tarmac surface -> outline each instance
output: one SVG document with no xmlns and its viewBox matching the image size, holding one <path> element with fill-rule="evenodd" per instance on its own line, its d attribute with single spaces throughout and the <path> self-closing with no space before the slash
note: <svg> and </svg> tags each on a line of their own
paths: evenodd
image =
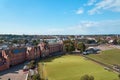
<svg viewBox="0 0 120 80">
<path fill-rule="evenodd" d="M 23 70 L 22 70 L 25 64 L 25 63 L 21 64 L 20 64 L 12 67 L 4 71 L 0 72 L 0 80 L 8 80 L 10 77 L 10 80 L 26 80 L 27 72 L 23 72 Z"/>
</svg>

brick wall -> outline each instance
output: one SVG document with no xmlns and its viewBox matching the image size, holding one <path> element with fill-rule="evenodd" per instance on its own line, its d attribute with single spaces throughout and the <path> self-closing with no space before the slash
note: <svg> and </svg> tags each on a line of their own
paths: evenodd
<svg viewBox="0 0 120 80">
<path fill-rule="evenodd" d="M 12 48 L 14 49 L 10 49 L 10 53 L 8 53 L 12 55 L 9 57 L 10 61 L 10 65 L 14 65 L 24 62 L 26 60 L 26 48 Z M 24 49 L 25 51 L 21 51 Z M 16 53 L 15 51 L 16 49 Z"/>
<path fill-rule="evenodd" d="M 2 50 L 1 52 L 0 50 L 1 57 L 0 55 L 1 60 L 0 64 L 1 63 L 0 67 L 0 71 L 4 70 L 9 68 L 9 59 L 7 55 L 6 55 L 4 50 Z"/>
</svg>

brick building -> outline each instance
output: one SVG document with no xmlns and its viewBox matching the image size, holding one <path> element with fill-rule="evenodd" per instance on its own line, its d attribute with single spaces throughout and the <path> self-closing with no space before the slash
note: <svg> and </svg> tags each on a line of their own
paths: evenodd
<svg viewBox="0 0 120 80">
<path fill-rule="evenodd" d="M 9 68 L 9 60 L 7 55 L 6 55 L 4 50 L 0 50 L 0 71 L 4 70 Z"/>
<path fill-rule="evenodd" d="M 11 48 L 7 50 L 0 50 L 0 71 L 7 69 L 11 66 L 16 65 L 22 63 L 27 60 L 31 60 L 43 57 L 46 57 L 57 52 L 62 52 L 63 50 L 63 44 L 59 43 L 56 43 L 48 44 L 41 42 L 43 43 L 41 43 L 37 46 L 23 47 Z"/>
<path fill-rule="evenodd" d="M 26 59 L 26 48 L 23 47 L 19 48 L 13 48 L 9 49 L 9 51 L 5 53 L 8 54 L 9 59 L 10 61 L 10 65 L 13 65 L 11 66 L 24 62 Z"/>
<path fill-rule="evenodd" d="M 37 47 L 30 46 L 32 47 L 27 47 L 26 55 L 26 59 L 28 60 L 37 59 L 35 58 L 40 58 L 41 54 L 41 51 L 40 46 L 35 46 Z"/>
</svg>

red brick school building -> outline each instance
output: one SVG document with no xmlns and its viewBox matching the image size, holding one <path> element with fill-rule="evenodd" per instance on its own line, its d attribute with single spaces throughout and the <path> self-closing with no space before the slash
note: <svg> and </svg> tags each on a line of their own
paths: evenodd
<svg viewBox="0 0 120 80">
<path fill-rule="evenodd" d="M 50 44 L 46 45 L 46 43 L 42 43 L 44 42 L 41 43 L 37 46 L 22 47 L 12 48 L 11 48 L 7 50 L 0 50 L 0 71 L 7 69 L 11 66 L 19 64 L 24 62 L 24 61 L 36 59 L 39 58 L 37 59 L 44 57 L 46 57 L 53 54 L 57 52 L 62 52 L 63 50 L 63 45 L 62 43 L 58 43 Z"/>
</svg>

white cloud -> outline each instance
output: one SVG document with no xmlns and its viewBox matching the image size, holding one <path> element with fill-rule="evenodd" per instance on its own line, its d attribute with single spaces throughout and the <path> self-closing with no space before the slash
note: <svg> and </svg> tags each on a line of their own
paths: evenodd
<svg viewBox="0 0 120 80">
<path fill-rule="evenodd" d="M 96 3 L 94 8 L 88 11 L 89 14 L 92 15 L 96 13 L 101 13 L 101 11 L 106 10 L 117 12 L 120 12 L 120 0 L 103 0 L 101 1 Z"/>
<path fill-rule="evenodd" d="M 8 33 L 19 34 L 38 34 L 47 35 L 62 34 L 64 35 L 75 34 L 73 35 L 78 34 L 110 34 L 119 33 L 120 35 L 120 20 L 105 20 L 103 21 L 82 21 L 77 24 L 76 24 L 72 26 L 60 27 L 62 28 L 58 27 L 60 28 L 49 26 L 50 27 L 36 27 L 35 29 L 35 26 L 29 25 L 22 25 L 15 23 L 10 23 L 8 24 L 4 23 L 0 23 L 1 28 L 0 30 L 0 34 Z M 10 29 L 7 29 L 8 28 Z"/>
<path fill-rule="evenodd" d="M 119 31 L 120 27 L 120 20 L 105 20 L 103 21 L 83 21 L 81 22 L 77 25 L 70 28 L 71 33 L 73 29 L 74 33 L 72 34 L 109 34 L 120 33 Z"/>
<path fill-rule="evenodd" d="M 70 26 L 62 28 L 54 28 L 46 30 L 45 34 L 46 33 L 51 34 L 63 34 L 67 35 L 72 34 L 76 35 L 81 34 L 110 34 L 119 33 L 120 27 L 119 28 L 120 24 L 120 20 L 106 20 L 102 21 L 82 21 L 79 23 L 73 26 Z"/>
<path fill-rule="evenodd" d="M 91 21 L 81 21 L 80 23 L 76 25 L 69 28 L 68 28 L 71 32 L 74 31 L 73 35 L 74 34 L 88 34 L 89 33 L 89 29 L 93 27 L 97 24 L 97 22 Z"/>
<path fill-rule="evenodd" d="M 76 12 L 76 14 L 83 14 L 84 12 L 84 10 L 80 8 L 80 10 L 79 8 Z"/>
<path fill-rule="evenodd" d="M 89 0 L 87 4 L 84 5 L 90 6 L 92 5 L 97 1 L 95 0 Z"/>
</svg>

